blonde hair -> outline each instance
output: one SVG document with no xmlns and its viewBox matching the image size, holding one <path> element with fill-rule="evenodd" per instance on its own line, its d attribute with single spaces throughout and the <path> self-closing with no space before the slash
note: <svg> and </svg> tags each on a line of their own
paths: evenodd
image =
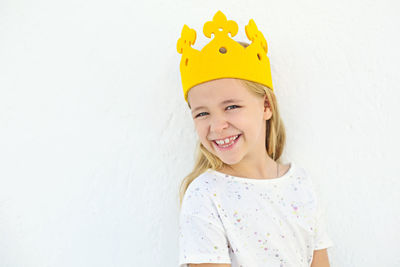
<svg viewBox="0 0 400 267">
<path fill-rule="evenodd" d="M 268 155 L 275 161 L 281 164 L 280 160 L 284 147 L 286 139 L 286 135 L 284 125 L 279 113 L 277 101 L 274 93 L 270 88 L 256 82 L 240 79 L 236 79 L 245 87 L 256 94 L 262 97 L 267 96 L 269 107 L 272 113 L 272 115 L 270 119 L 266 121 L 266 150 Z M 195 156 L 195 162 L 193 170 L 181 181 L 179 192 L 179 204 L 181 206 L 184 195 L 188 187 L 193 180 L 210 168 L 211 169 L 218 170 L 226 164 L 219 159 L 219 158 L 210 152 L 198 141 L 196 145 Z M 237 42 L 246 47 L 250 44 L 243 42 Z"/>
</svg>

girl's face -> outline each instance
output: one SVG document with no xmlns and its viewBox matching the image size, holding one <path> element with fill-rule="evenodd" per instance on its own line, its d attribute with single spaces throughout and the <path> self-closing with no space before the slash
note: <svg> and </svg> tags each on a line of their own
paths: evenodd
<svg viewBox="0 0 400 267">
<path fill-rule="evenodd" d="M 191 88 L 188 94 L 188 102 L 190 106 L 196 130 L 200 140 L 204 147 L 219 158 L 226 164 L 233 165 L 243 162 L 249 162 L 256 161 L 265 156 L 266 153 L 265 144 L 266 121 L 273 115 L 267 105 L 266 99 L 256 95 L 233 78 L 224 78 L 206 82 L 195 86 Z M 223 144 L 218 144 L 221 140 L 225 140 Z"/>
</svg>

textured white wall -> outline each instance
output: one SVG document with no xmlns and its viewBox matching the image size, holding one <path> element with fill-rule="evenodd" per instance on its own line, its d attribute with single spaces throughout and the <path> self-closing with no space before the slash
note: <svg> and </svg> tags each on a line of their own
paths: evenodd
<svg viewBox="0 0 400 267">
<path fill-rule="evenodd" d="M 178 240 L 178 186 L 181 180 L 192 168 L 195 131 L 181 90 L 179 68 L 180 57 L 175 48 L 184 23 L 198 32 L 195 48 L 199 49 L 209 41 L 202 33 L 202 27 L 219 9 L 239 24 L 239 34 L 233 39 L 247 41 L 243 27 L 252 17 L 267 39 L 275 89 L 288 136 L 284 162 L 294 161 L 308 170 L 316 183 L 326 210 L 329 231 L 336 246 L 329 251 L 332 267 L 347 266 L 400 266 L 399 245 L 400 201 L 399 162 L 399 46 L 399 1 L 316 1 L 217 1 L 142 1 L 22 1 L 3 0 L 0 4 L 0 266 L 24 267 L 37 266 L 77 267 L 84 266 L 177 266 Z"/>
</svg>

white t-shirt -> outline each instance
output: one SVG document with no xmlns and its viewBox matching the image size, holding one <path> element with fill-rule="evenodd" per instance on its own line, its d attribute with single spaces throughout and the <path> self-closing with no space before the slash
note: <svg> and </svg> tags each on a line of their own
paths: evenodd
<svg viewBox="0 0 400 267">
<path fill-rule="evenodd" d="M 232 176 L 210 169 L 200 175 L 189 185 L 182 202 L 179 219 L 179 267 L 189 267 L 188 263 L 230 263 L 232 267 L 299 267 L 311 265 L 314 250 L 330 247 L 334 245 L 326 231 L 323 212 L 310 178 L 304 169 L 297 166 L 292 162 L 288 171 L 282 177 L 270 179 L 257 179 Z"/>
</svg>

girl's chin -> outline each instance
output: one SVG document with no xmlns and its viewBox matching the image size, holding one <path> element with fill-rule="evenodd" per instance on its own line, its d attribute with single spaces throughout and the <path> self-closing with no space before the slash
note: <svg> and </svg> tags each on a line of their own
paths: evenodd
<svg viewBox="0 0 400 267">
<path fill-rule="evenodd" d="M 214 153 L 216 152 L 211 150 L 211 152 L 207 147 L 208 152 L 209 152 L 219 159 L 224 163 L 229 165 L 233 165 L 238 164 L 241 160 L 241 158 L 237 155 L 233 156 L 232 154 L 230 158 L 228 155 L 221 155 L 218 153 Z"/>
<path fill-rule="evenodd" d="M 230 157 L 217 155 L 213 154 L 216 156 L 225 164 L 230 165 L 235 165 L 239 163 L 240 163 L 241 159 L 242 158 L 237 156 L 233 157 Z"/>
</svg>

